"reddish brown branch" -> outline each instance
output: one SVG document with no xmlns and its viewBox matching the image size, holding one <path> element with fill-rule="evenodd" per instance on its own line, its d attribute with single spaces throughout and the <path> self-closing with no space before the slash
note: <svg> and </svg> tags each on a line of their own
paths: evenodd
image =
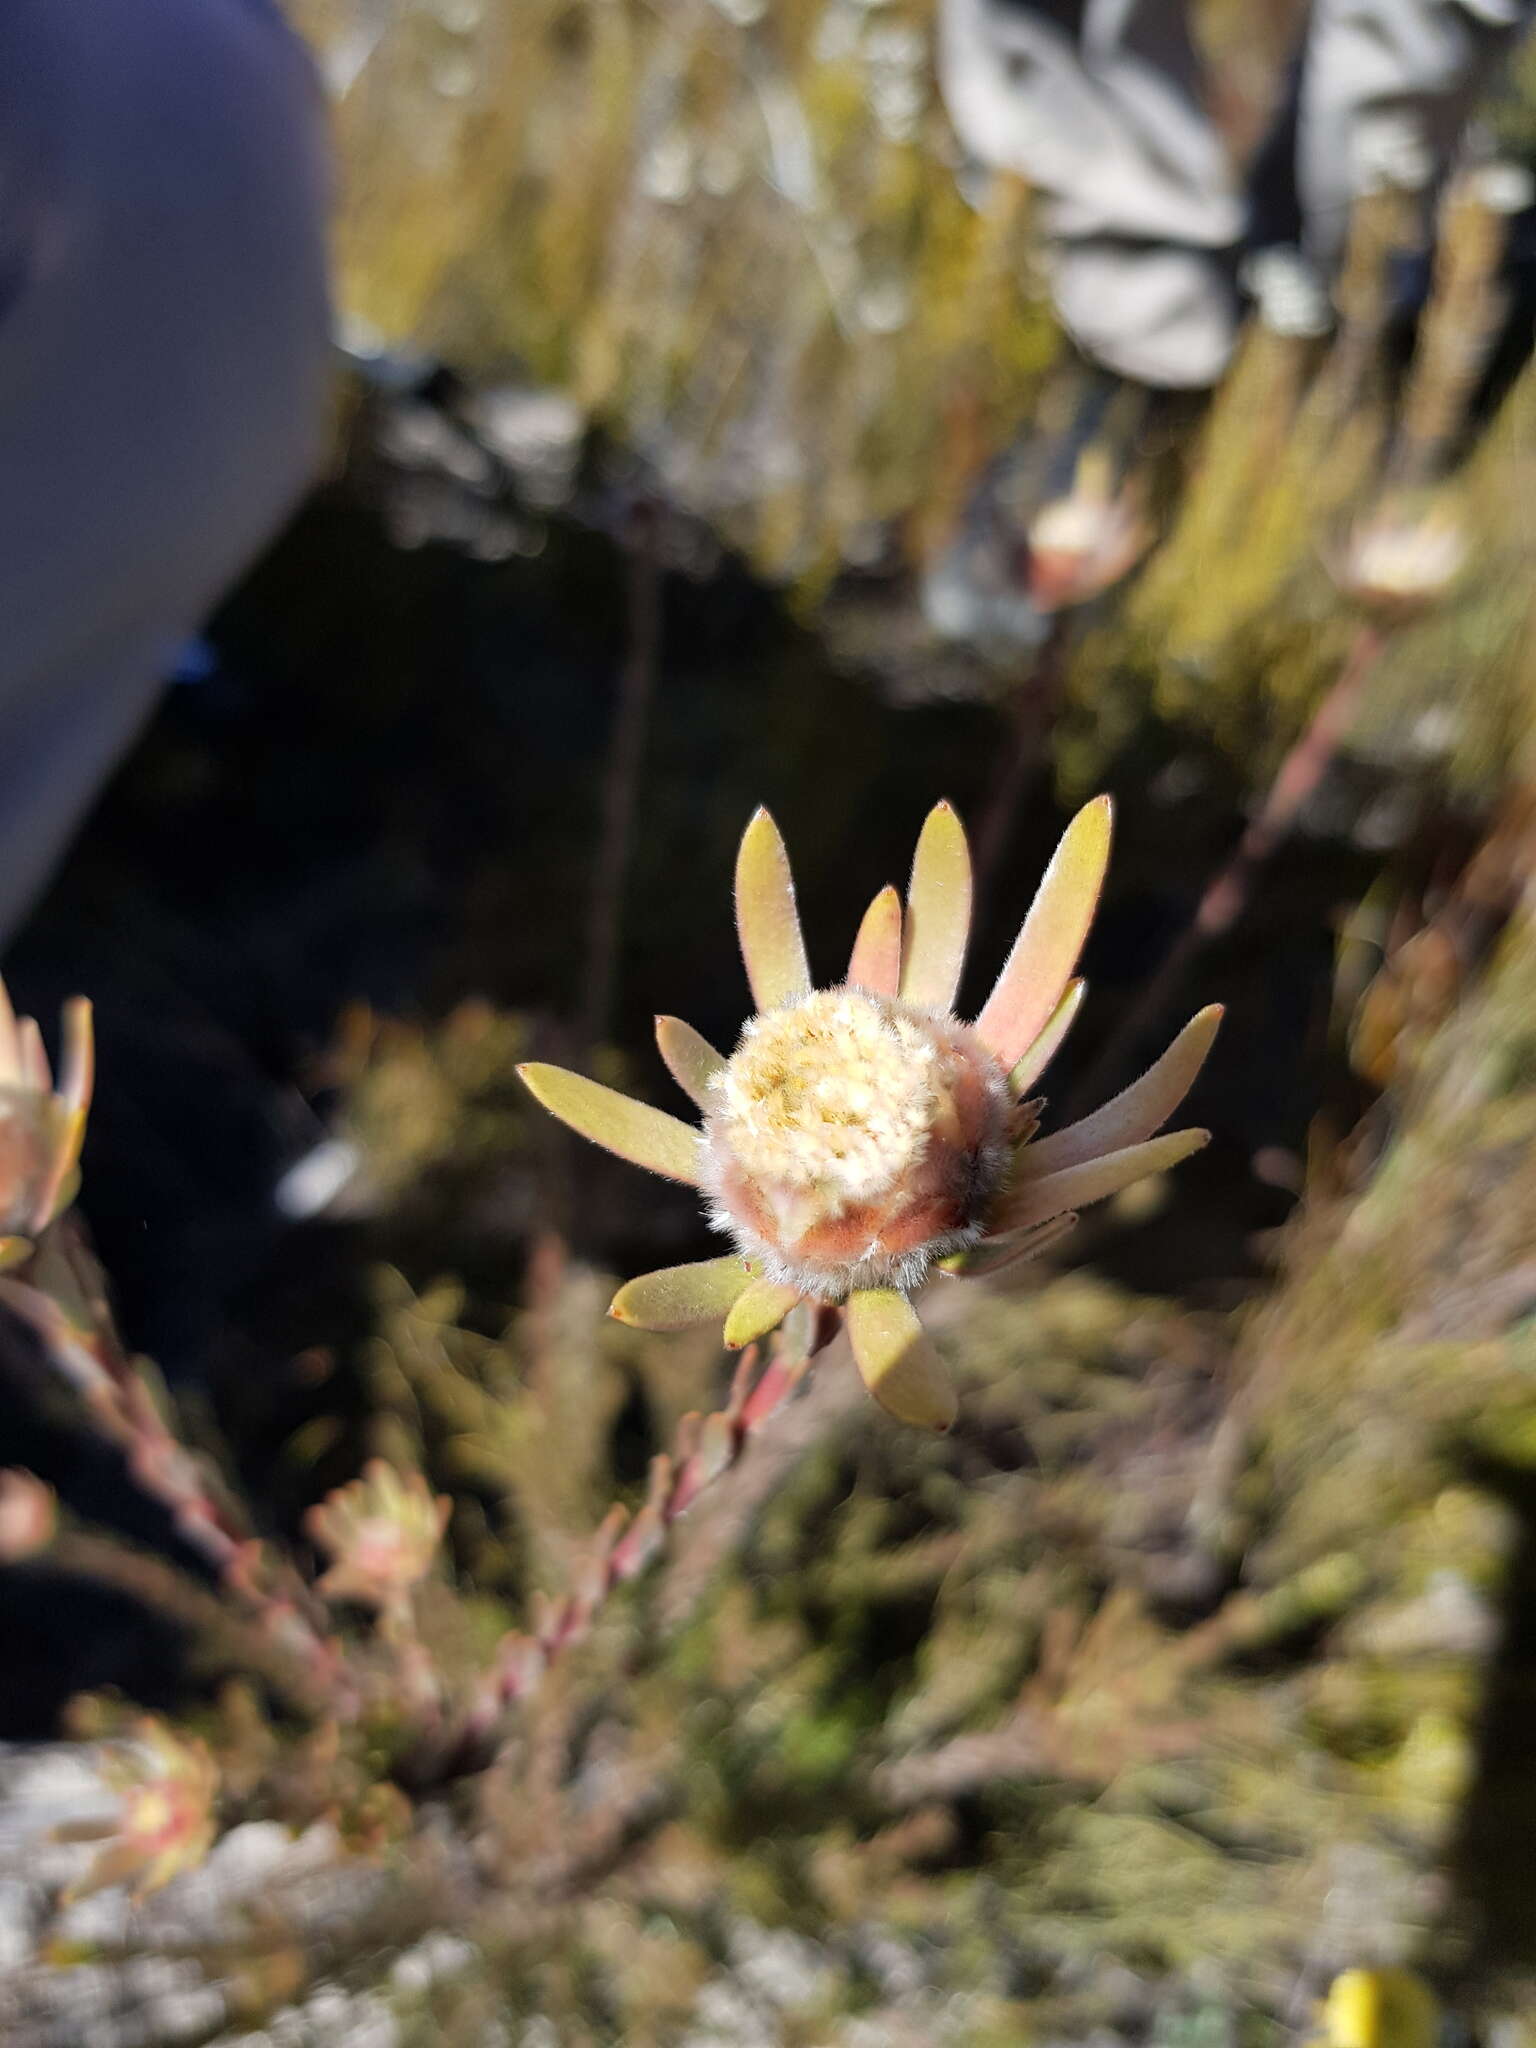
<svg viewBox="0 0 1536 2048">
<path fill-rule="evenodd" d="M 0 1304 L 33 1333 L 45 1363 L 79 1396 L 81 1413 L 92 1429 L 122 1454 L 131 1480 L 166 1511 L 178 1535 L 282 1657 L 306 1667 L 311 1691 L 337 1707 L 354 1696 L 339 1643 L 330 1635 L 297 1573 L 277 1563 L 232 1513 L 203 1461 L 181 1443 L 157 1407 L 147 1383 L 118 1340 L 97 1267 L 73 1218 L 64 1216 L 45 1233 L 21 1274 L 0 1277 Z"/>
<path fill-rule="evenodd" d="M 741 1460 L 751 1436 L 784 1407 L 801 1383 L 812 1361 L 808 1351 L 782 1338 L 760 1372 L 756 1346 L 742 1353 L 725 1408 L 705 1416 L 693 1411 L 679 1423 L 672 1452 L 652 1459 L 646 1501 L 634 1515 L 617 1503 L 607 1511 L 571 1589 L 559 1601 L 536 1595 L 531 1631 L 512 1635 L 503 1643 L 493 1683 L 497 1705 L 528 1697 L 557 1658 L 589 1633 L 595 1617 L 616 1588 L 638 1577 L 665 1546 L 668 1529 L 717 1481 Z"/>
</svg>

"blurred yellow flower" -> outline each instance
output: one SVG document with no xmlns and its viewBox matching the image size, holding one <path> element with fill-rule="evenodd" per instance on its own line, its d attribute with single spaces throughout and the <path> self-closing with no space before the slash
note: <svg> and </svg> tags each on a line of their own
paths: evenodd
<svg viewBox="0 0 1536 2048">
<path fill-rule="evenodd" d="M 1429 1987 L 1414 1973 L 1398 1966 L 1373 1969 L 1357 1968 L 1341 1972 L 1330 1987 L 1323 2009 L 1323 2033 L 1329 2048 L 1435 2048 L 1439 2018 L 1437 2002 Z"/>
<path fill-rule="evenodd" d="M 380 1458 L 367 1463 L 361 1477 L 334 1491 L 309 1511 L 305 1525 L 310 1537 L 333 1561 L 316 1588 L 328 1600 L 354 1602 L 396 1614 L 406 1607 L 411 1591 L 429 1573 L 452 1507 L 447 1497 L 434 1498 L 420 1473 L 401 1474 Z"/>
<path fill-rule="evenodd" d="M 112 1835 L 83 1877 L 69 1887 L 66 1897 L 72 1900 L 116 1884 L 131 1882 L 135 1896 L 141 1897 L 204 1862 L 216 1834 L 215 1806 L 219 1787 L 219 1771 L 203 1741 L 176 1736 L 155 1717 L 146 1717 L 136 1725 L 134 1742 L 116 1751 L 104 1767 L 103 1775 L 121 1799 Z"/>
<path fill-rule="evenodd" d="M 1429 608 L 1450 590 L 1465 566 L 1470 548 L 1465 528 L 1450 502 L 1442 497 L 1418 506 L 1405 499 L 1389 499 L 1352 529 L 1334 573 L 1340 588 L 1381 624 L 1401 624 Z"/>
<path fill-rule="evenodd" d="M 93 1084 L 94 1064 L 91 1005 L 83 998 L 72 998 L 63 1012 L 64 1051 L 60 1086 L 57 1091 L 40 1031 L 31 1017 L 17 1018 L 0 981 L 0 1268 L 17 1264 L 31 1254 L 31 1241 L 71 1201 Z"/>
<path fill-rule="evenodd" d="M 1091 449 L 1080 458 L 1070 492 L 1043 505 L 1029 526 L 1029 593 L 1036 610 L 1049 614 L 1088 602 L 1124 578 L 1149 549 L 1154 535 L 1144 513 L 1140 491 L 1133 482 L 1116 485 L 1104 454 Z"/>
</svg>

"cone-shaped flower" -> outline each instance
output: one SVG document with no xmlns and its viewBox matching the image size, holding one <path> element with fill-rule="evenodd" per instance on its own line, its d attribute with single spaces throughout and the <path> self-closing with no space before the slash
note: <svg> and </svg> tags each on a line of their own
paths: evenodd
<svg viewBox="0 0 1536 2048">
<path fill-rule="evenodd" d="M 90 1101 L 94 1068 L 91 1008 L 83 997 L 66 1004 L 63 1019 L 64 1044 L 61 1083 L 57 1091 L 39 1028 L 31 1017 L 18 1018 L 0 981 L 0 1268 L 16 1265 L 31 1253 L 31 1241 L 71 1201 Z"/>
<path fill-rule="evenodd" d="M 333 1561 L 316 1588 L 325 1599 L 352 1601 L 385 1612 L 400 1612 L 413 1589 L 429 1572 L 452 1506 L 447 1497 L 434 1498 L 420 1472 L 402 1475 L 380 1458 L 367 1463 L 361 1477 L 327 1495 L 306 1517 L 306 1532 Z"/>
<path fill-rule="evenodd" d="M 1220 1009 L 1202 1011 L 1140 1080 L 1084 1121 L 1037 1140 L 1039 1104 L 1022 1102 L 1065 1036 L 1084 993 L 1073 973 L 1098 900 L 1109 852 L 1111 805 L 1100 797 L 1069 824 L 989 999 L 973 1025 L 953 1015 L 971 919 L 971 865 L 964 832 L 951 806 L 940 803 L 922 828 L 905 905 L 890 887 L 874 899 L 856 939 L 846 981 L 813 989 L 786 855 L 774 821 L 760 809 L 744 834 L 735 876 L 738 934 L 757 1011 L 728 1059 L 675 1017 L 657 1020 L 658 1045 L 669 1072 L 704 1114 L 701 1130 L 562 1068 L 532 1064 L 519 1070 L 537 1099 L 578 1132 L 635 1163 L 699 1189 L 734 1254 L 637 1278 L 618 1292 L 610 1311 L 622 1321 L 657 1331 L 723 1318 L 726 1343 L 740 1347 L 772 1331 L 800 1301 L 842 1309 L 855 1360 L 875 1397 L 901 1419 L 943 1429 L 954 1419 L 954 1394 L 909 1302 L 936 1266 L 957 1274 L 996 1270 L 1062 1236 L 1078 1210 L 1182 1159 L 1206 1141 L 1201 1130 L 1156 1136 L 1193 1084 L 1216 1032 Z"/>
<path fill-rule="evenodd" d="M 1140 493 L 1133 482 L 1116 483 L 1105 451 L 1091 448 L 1080 458 L 1070 492 L 1043 505 L 1029 527 L 1029 593 L 1036 610 L 1048 615 L 1092 600 L 1124 578 L 1148 550 L 1154 535 L 1143 511 Z"/>
<path fill-rule="evenodd" d="M 135 1729 L 136 1744 L 116 1754 L 102 1772 L 121 1800 L 109 1838 L 83 1876 L 68 1888 L 67 1898 L 75 1899 L 117 1883 L 131 1883 L 136 1896 L 142 1896 L 203 1863 L 216 1833 L 215 1807 L 219 1788 L 219 1771 L 203 1741 L 177 1737 L 159 1720 L 146 1716 Z"/>
<path fill-rule="evenodd" d="M 1447 495 L 1422 501 L 1406 496 L 1388 499 L 1352 529 L 1333 572 L 1341 590 L 1382 626 L 1400 625 L 1421 615 L 1448 593 L 1465 567 L 1471 550 L 1468 536 L 1454 502 Z"/>
</svg>

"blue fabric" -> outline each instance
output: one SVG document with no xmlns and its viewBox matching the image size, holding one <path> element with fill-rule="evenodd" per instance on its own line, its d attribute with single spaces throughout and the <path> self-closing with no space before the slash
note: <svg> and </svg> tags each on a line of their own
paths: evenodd
<svg viewBox="0 0 1536 2048">
<path fill-rule="evenodd" d="M 310 475 L 322 442 L 329 379 L 324 108 L 307 57 L 267 0 L 3 0 L 0 9 L 0 938 L 40 887 L 81 812 L 152 706 L 167 653 L 184 640 L 281 520 Z"/>
</svg>

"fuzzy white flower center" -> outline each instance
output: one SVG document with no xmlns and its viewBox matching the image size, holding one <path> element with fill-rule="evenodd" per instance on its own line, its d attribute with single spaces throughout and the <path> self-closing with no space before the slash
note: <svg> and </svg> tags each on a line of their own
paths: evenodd
<svg viewBox="0 0 1536 2048">
<path fill-rule="evenodd" d="M 1104 536 L 1109 508 L 1100 500 L 1075 497 L 1054 501 L 1043 508 L 1036 518 L 1030 531 L 1031 544 L 1035 549 L 1086 554 L 1092 552 Z"/>
<path fill-rule="evenodd" d="M 357 1527 L 348 1546 L 350 1562 L 364 1572 L 389 1578 L 412 1562 L 410 1533 L 391 1517 L 375 1516 L 363 1520 Z"/>
<path fill-rule="evenodd" d="M 845 988 L 816 992 L 799 1004 L 752 1018 L 735 1053 L 715 1081 L 717 1128 L 737 1160 L 753 1178 L 784 1187 L 819 1191 L 839 1201 L 862 1202 L 880 1197 L 920 1159 L 929 1138 L 940 1079 L 940 1051 L 920 1019 L 879 998 Z"/>
<path fill-rule="evenodd" d="M 1436 588 L 1451 577 L 1460 565 L 1462 549 L 1454 530 L 1426 523 L 1415 526 L 1380 526 L 1363 535 L 1357 545 L 1355 571 L 1357 582 L 1390 594 L 1410 596 Z"/>
</svg>

